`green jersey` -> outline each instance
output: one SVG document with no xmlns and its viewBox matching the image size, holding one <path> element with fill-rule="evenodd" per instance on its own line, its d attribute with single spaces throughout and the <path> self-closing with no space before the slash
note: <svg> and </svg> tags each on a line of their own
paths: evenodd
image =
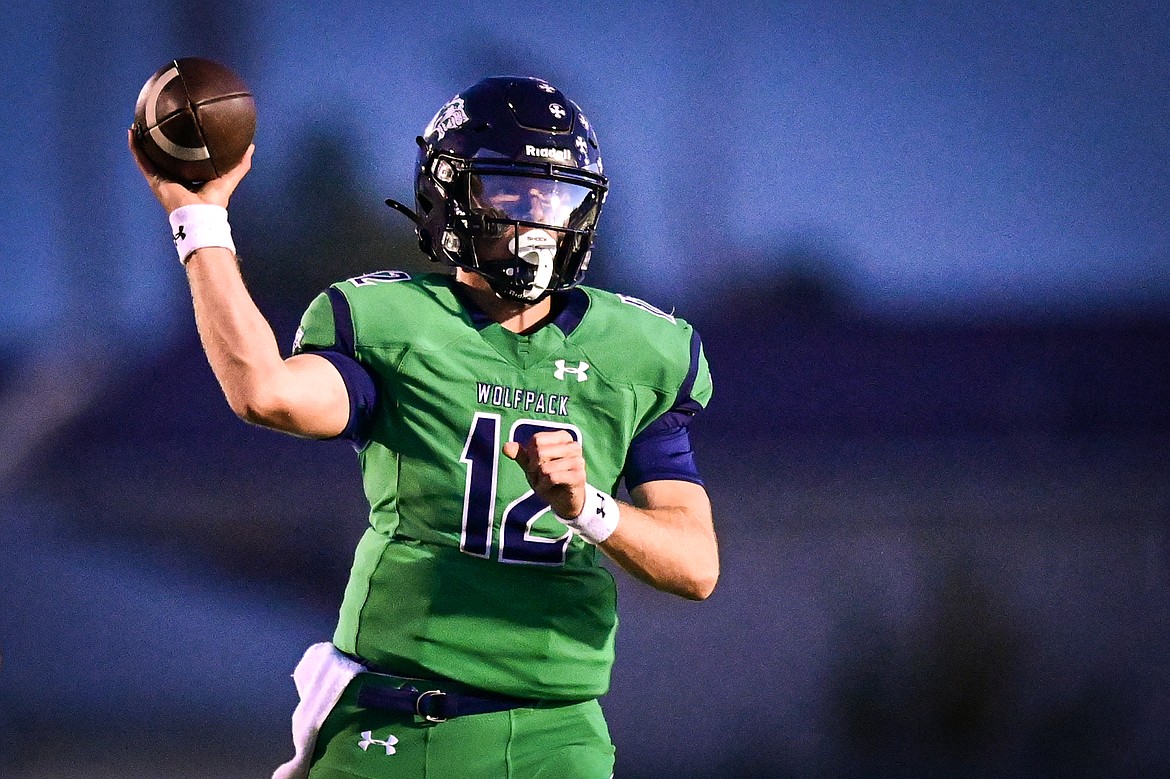
<svg viewBox="0 0 1170 779">
<path fill-rule="evenodd" d="M 543 430 L 566 430 L 582 444 L 589 483 L 612 494 L 618 489 L 634 437 L 675 408 L 702 408 L 711 395 L 711 380 L 702 348 L 690 325 L 638 300 L 582 286 L 562 295 L 563 307 L 554 320 L 530 334 L 516 334 L 487 319 L 463 294 L 450 276 L 386 271 L 340 282 L 316 299 L 303 317 L 294 352 L 340 350 L 355 359 L 374 380 L 378 400 L 361 436 L 359 457 L 371 523 L 358 546 L 333 642 L 342 650 L 403 675 L 444 677 L 501 694 L 544 699 L 584 699 L 608 690 L 617 618 L 614 579 L 600 563 L 601 552 L 568 530 L 531 489 L 521 468 L 502 454 L 503 442 L 522 441 Z"/>
</svg>

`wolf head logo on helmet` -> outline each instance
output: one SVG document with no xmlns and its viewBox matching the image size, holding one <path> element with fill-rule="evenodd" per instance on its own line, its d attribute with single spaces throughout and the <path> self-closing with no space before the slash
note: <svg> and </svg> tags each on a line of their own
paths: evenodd
<svg viewBox="0 0 1170 779">
<path fill-rule="evenodd" d="M 480 273 L 500 297 L 527 303 L 537 302 L 552 292 L 577 285 L 584 274 L 608 187 L 595 134 L 576 104 L 544 80 L 524 77 L 493 77 L 477 82 L 443 106 L 420 137 L 415 184 L 415 212 L 391 200 L 387 203 L 415 218 L 420 248 L 434 260 Z"/>
<path fill-rule="evenodd" d="M 464 111 L 462 98 L 456 97 L 443 106 L 424 131 L 424 137 L 434 134 L 441 140 L 446 132 L 459 127 L 469 121 Z"/>
</svg>

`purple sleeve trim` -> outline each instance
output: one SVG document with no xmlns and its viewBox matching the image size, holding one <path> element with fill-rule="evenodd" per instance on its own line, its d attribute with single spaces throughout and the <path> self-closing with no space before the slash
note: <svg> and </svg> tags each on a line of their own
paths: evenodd
<svg viewBox="0 0 1170 779">
<path fill-rule="evenodd" d="M 351 309 L 345 294 L 335 287 L 329 287 L 326 292 L 331 305 L 334 323 L 335 339 L 334 350 L 352 358 L 356 357 L 355 348 L 355 335 Z"/>
<path fill-rule="evenodd" d="M 377 400 L 377 386 L 371 374 L 354 358 L 333 350 L 317 350 L 308 352 L 319 356 L 329 361 L 339 372 L 347 388 L 350 406 L 350 415 L 348 425 L 336 438 L 352 441 L 359 450 L 368 442 L 368 428 Z"/>
<path fill-rule="evenodd" d="M 688 372 L 681 384 L 673 407 L 653 422 L 632 440 L 622 474 L 628 490 L 651 480 L 679 480 L 704 485 L 695 460 L 688 425 L 703 406 L 690 396 L 699 371 L 701 348 L 701 341 L 697 331 L 692 331 L 690 346 L 690 362 Z"/>
<path fill-rule="evenodd" d="M 691 402 L 691 394 L 698 374 L 701 351 L 701 339 L 697 331 L 692 329 L 692 333 L 690 341 L 690 360 L 687 374 L 679 389 L 675 404 L 675 410 Z"/>
<path fill-rule="evenodd" d="M 673 410 L 664 414 L 637 436 L 631 443 L 623 472 L 626 488 L 630 489 L 647 482 L 659 480 L 679 480 L 703 485 L 695 460 L 688 427 L 694 411 L 684 410 Z"/>
</svg>

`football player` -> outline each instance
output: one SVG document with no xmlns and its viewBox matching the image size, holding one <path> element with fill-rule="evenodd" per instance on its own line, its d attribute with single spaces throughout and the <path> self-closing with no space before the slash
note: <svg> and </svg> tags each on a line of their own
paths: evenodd
<svg viewBox="0 0 1170 779">
<path fill-rule="evenodd" d="M 706 599 L 717 582 L 719 564 L 710 506 L 693 454 L 687 425 L 711 397 L 711 378 L 699 337 L 689 324 L 640 300 L 581 285 L 608 187 L 594 130 L 577 105 L 542 79 L 488 77 L 443 105 L 419 139 L 414 208 L 387 201 L 414 221 L 421 250 L 454 271 L 420 275 L 386 270 L 335 283 L 305 313 L 290 357 L 282 358 L 272 331 L 243 286 L 225 213 L 230 196 L 251 166 L 251 149 L 237 168 L 193 191 L 164 177 L 129 142 L 145 177 L 168 213 L 189 281 L 201 340 L 232 410 L 249 422 L 301 436 L 350 439 L 355 445 L 370 506 L 369 526 L 358 546 L 333 640 L 309 648 L 294 674 L 301 699 L 293 718 L 296 755 L 276 776 L 351 777 L 610 777 L 615 753 L 597 698 L 608 690 L 616 629 L 615 585 L 603 555 L 653 587 L 691 599 Z M 613 498 L 623 481 L 633 503 Z"/>
</svg>

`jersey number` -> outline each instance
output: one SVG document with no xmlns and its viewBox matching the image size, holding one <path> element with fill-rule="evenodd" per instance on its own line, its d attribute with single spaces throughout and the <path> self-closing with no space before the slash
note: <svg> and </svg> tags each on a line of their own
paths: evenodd
<svg viewBox="0 0 1170 779">
<path fill-rule="evenodd" d="M 460 548 L 465 553 L 484 558 L 490 557 L 496 504 L 496 490 L 501 447 L 500 436 L 501 419 L 498 414 L 475 413 L 460 460 L 467 465 Z M 555 539 L 532 534 L 532 526 L 540 516 L 551 509 L 534 491 L 530 490 L 503 509 L 498 558 L 501 562 L 543 565 L 563 565 L 571 535 L 570 530 Z M 575 440 L 581 440 L 577 427 L 541 421 L 522 419 L 513 424 L 507 440 L 526 443 L 537 431 L 567 430 Z"/>
</svg>

